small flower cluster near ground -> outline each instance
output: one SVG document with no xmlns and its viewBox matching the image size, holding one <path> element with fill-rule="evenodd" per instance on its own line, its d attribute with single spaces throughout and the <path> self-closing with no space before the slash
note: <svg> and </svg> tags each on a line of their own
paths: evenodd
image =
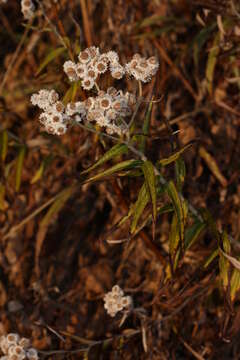
<svg viewBox="0 0 240 360">
<path fill-rule="evenodd" d="M 3 355 L 0 358 L 2 360 L 22 360 L 26 359 L 31 360 L 37 360 L 39 359 L 37 350 L 34 348 L 30 346 L 30 340 L 26 338 L 22 337 L 15 333 L 9 333 L 9 334 L 1 336 L 0 339 L 0 348 Z"/>
</svg>

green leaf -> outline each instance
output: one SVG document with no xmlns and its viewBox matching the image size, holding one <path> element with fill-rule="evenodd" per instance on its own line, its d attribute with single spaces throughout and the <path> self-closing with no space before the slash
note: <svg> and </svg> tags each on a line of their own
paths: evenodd
<svg viewBox="0 0 240 360">
<path fill-rule="evenodd" d="M 5 130 L 1 133 L 0 144 L 0 149 L 2 162 L 4 162 L 7 154 L 8 146 L 8 134 L 7 130 Z"/>
<path fill-rule="evenodd" d="M 191 48 L 193 45 L 193 56 L 196 67 L 198 64 L 199 54 L 202 48 L 210 36 L 212 32 L 217 26 L 218 25 L 214 22 L 215 23 L 207 27 L 204 27 L 195 37 L 191 45 L 190 44 Z"/>
<path fill-rule="evenodd" d="M 159 160 L 158 163 L 159 164 L 163 166 L 165 166 L 171 163 L 176 161 L 183 152 L 192 146 L 191 142 L 190 144 L 188 144 L 178 151 L 170 156 L 170 157 Z"/>
<path fill-rule="evenodd" d="M 54 156 L 50 155 L 46 157 L 41 163 L 38 169 L 34 175 L 31 180 L 31 184 L 33 184 L 40 180 L 42 177 L 46 168 L 50 163 L 52 161 L 53 157 Z"/>
<path fill-rule="evenodd" d="M 224 290 L 227 291 L 229 283 L 229 270 L 230 266 L 229 265 L 229 261 L 224 255 L 220 248 L 219 255 L 219 271 L 223 286 Z M 223 247 L 224 251 L 226 254 L 230 254 L 231 248 L 230 241 L 229 241 L 227 233 L 224 231 L 222 235 Z"/>
<path fill-rule="evenodd" d="M 152 98 L 149 104 L 146 114 L 143 125 L 142 130 L 143 135 L 141 137 L 140 135 L 139 144 L 139 150 L 143 153 L 145 153 L 146 141 L 147 136 L 149 132 L 150 123 L 152 111 L 153 104 L 152 99 L 153 101 L 153 95 Z"/>
<path fill-rule="evenodd" d="M 63 53 L 67 49 L 64 47 L 60 47 L 56 49 L 54 49 L 51 51 L 49 53 L 45 58 L 43 62 L 40 65 L 35 75 L 36 76 L 38 76 L 43 69 L 51 62 Z"/>
<path fill-rule="evenodd" d="M 66 202 L 70 197 L 72 195 L 76 188 L 75 186 L 70 186 L 59 194 L 54 202 L 51 206 L 46 214 L 42 220 L 40 224 L 40 226 L 48 226 L 49 224 L 52 220 L 59 212 L 62 209 Z"/>
<path fill-rule="evenodd" d="M 172 220 L 170 233 L 169 238 L 169 250 L 172 258 L 174 258 L 175 253 L 178 247 L 180 241 L 180 237 L 178 224 L 178 220 L 176 214 L 174 213 Z"/>
<path fill-rule="evenodd" d="M 144 175 L 145 180 L 148 190 L 150 194 L 151 199 L 153 208 L 153 218 L 154 222 L 156 221 L 157 211 L 157 204 L 156 185 L 156 181 L 153 164 L 149 161 L 145 161 L 143 164 L 142 168 Z"/>
<path fill-rule="evenodd" d="M 179 228 L 180 237 L 183 241 L 184 236 L 184 232 L 185 216 L 186 209 L 184 211 L 183 205 L 176 188 L 173 182 L 171 180 L 167 185 L 167 192 L 169 197 L 172 202 L 175 212 L 177 216 Z M 185 209 L 187 207 L 184 205 Z"/>
<path fill-rule="evenodd" d="M 144 183 L 141 188 L 138 195 L 138 198 L 135 204 L 134 208 L 134 212 L 133 220 L 132 222 L 130 231 L 132 235 L 135 232 L 139 219 L 143 212 L 147 204 L 150 200 L 150 195 L 146 183 Z"/>
<path fill-rule="evenodd" d="M 231 279 L 230 288 L 230 296 L 232 301 L 234 301 L 237 293 L 239 291 L 240 287 L 240 272 L 239 270 L 235 268 L 232 275 Z"/>
<path fill-rule="evenodd" d="M 206 224 L 197 220 L 196 221 L 191 227 L 189 227 L 185 232 L 185 240 L 184 238 L 185 244 L 185 248 L 188 249 L 196 242 L 199 237 L 206 226 Z"/>
<path fill-rule="evenodd" d="M 181 192 L 182 188 L 186 174 L 185 162 L 184 161 L 182 157 L 181 156 L 176 160 L 175 164 L 176 178 L 177 184 L 177 188 L 179 192 L 180 190 Z"/>
<path fill-rule="evenodd" d="M 221 239 L 219 231 L 218 232 L 216 224 L 212 216 L 208 210 L 207 209 L 203 209 L 201 212 L 204 220 L 210 231 L 212 236 L 217 240 L 217 244 L 220 245 L 221 241 Z"/>
<path fill-rule="evenodd" d="M 162 205 L 157 207 L 157 216 L 160 216 L 161 214 L 168 213 L 173 211 L 173 209 L 172 205 L 167 204 L 163 206 Z M 150 214 L 144 221 L 141 225 L 137 227 L 133 234 L 133 236 L 134 236 L 141 231 L 144 227 L 152 222 L 152 214 Z M 150 196 L 149 199 L 150 201 Z"/>
<path fill-rule="evenodd" d="M 17 192 L 19 191 L 21 183 L 21 179 L 22 173 L 23 163 L 26 152 L 26 147 L 24 146 L 22 146 L 19 151 L 17 159 L 16 168 L 16 179 L 15 188 Z"/>
<path fill-rule="evenodd" d="M 108 169 L 86 180 L 86 183 L 100 180 L 107 176 L 109 176 L 120 171 L 124 170 L 128 170 L 139 167 L 142 165 L 142 161 L 140 160 L 127 160 L 115 165 Z"/>
<path fill-rule="evenodd" d="M 86 174 L 100 166 L 106 162 L 110 160 L 115 157 L 119 156 L 128 152 L 128 149 L 126 145 L 124 144 L 118 144 L 114 146 L 108 151 L 93 165 L 89 168 L 80 173 L 82 174 Z"/>
<path fill-rule="evenodd" d="M 217 249 L 213 251 L 206 261 L 203 266 L 205 267 L 203 268 L 207 268 L 212 262 L 219 254 L 219 249 Z"/>
</svg>

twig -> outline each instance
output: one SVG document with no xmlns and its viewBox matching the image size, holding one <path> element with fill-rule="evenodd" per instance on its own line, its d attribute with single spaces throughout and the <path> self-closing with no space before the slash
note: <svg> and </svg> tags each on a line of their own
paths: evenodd
<svg viewBox="0 0 240 360">
<path fill-rule="evenodd" d="M 39 0 L 36 0 L 36 1 L 41 9 L 44 17 L 47 21 L 57 37 L 58 37 L 59 40 L 66 49 L 68 49 L 68 48 L 63 38 L 58 31 L 56 27 L 52 22 L 51 20 L 46 13 L 44 8 L 42 4 Z"/>
<path fill-rule="evenodd" d="M 190 84 L 184 77 L 180 71 L 177 67 L 169 57 L 166 52 L 156 40 L 154 40 L 154 44 L 158 50 L 160 54 L 167 63 L 174 71 L 177 76 L 181 80 L 185 87 L 196 101 L 198 102 L 198 96 L 195 92 Z"/>
<path fill-rule="evenodd" d="M 25 29 L 24 33 L 13 55 L 9 64 L 8 63 L 8 67 L 1 84 L 0 87 L 0 94 L 1 94 L 11 72 L 14 64 L 18 57 L 22 47 L 27 37 L 29 31 L 31 27 L 32 20 L 31 20 L 28 25 Z"/>
<path fill-rule="evenodd" d="M 234 13 L 238 18 L 239 20 L 240 18 L 240 14 L 237 10 L 235 4 L 233 0 L 230 0 L 232 9 Z"/>
<path fill-rule="evenodd" d="M 81 9 L 83 18 L 83 25 L 86 38 L 87 47 L 90 47 L 93 43 L 92 39 L 91 28 L 88 13 L 87 9 L 86 2 L 85 0 L 80 0 Z"/>
</svg>

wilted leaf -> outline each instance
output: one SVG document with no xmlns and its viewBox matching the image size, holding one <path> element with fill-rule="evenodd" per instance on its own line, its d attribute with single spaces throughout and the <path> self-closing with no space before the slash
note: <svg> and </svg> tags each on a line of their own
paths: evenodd
<svg viewBox="0 0 240 360">
<path fill-rule="evenodd" d="M 229 260 L 229 261 L 236 269 L 240 270 L 240 261 L 233 257 L 229 255 L 223 251 L 219 248 L 220 253 L 227 259 Z"/>
<path fill-rule="evenodd" d="M 119 156 L 128 152 L 128 149 L 126 145 L 124 144 L 118 144 L 114 146 L 108 151 L 93 165 L 89 168 L 80 173 L 82 174 L 86 174 L 95 169 L 106 162 L 115 157 Z"/>
</svg>

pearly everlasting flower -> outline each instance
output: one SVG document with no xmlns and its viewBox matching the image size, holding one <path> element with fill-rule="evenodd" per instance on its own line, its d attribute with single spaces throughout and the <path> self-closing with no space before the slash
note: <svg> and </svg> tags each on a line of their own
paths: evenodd
<svg viewBox="0 0 240 360">
<path fill-rule="evenodd" d="M 34 4 L 33 4 L 32 0 L 21 0 L 21 10 L 25 19 L 28 20 L 32 18 L 34 14 L 35 8 Z"/>
<path fill-rule="evenodd" d="M 107 293 L 104 297 L 104 307 L 109 315 L 114 318 L 118 312 L 124 310 L 124 309 L 129 311 L 133 306 L 133 302 L 131 296 L 124 296 L 124 293 L 122 289 L 117 285 L 113 286 L 112 291 Z"/>
<path fill-rule="evenodd" d="M 55 90 L 48 91 L 50 90 L 41 89 L 38 93 L 31 96 L 31 101 L 33 105 L 37 105 L 40 109 L 45 110 L 40 114 L 39 119 L 40 123 L 44 126 L 45 130 L 50 133 L 56 135 L 63 135 L 67 130 L 67 124 L 68 116 L 65 111 L 65 105 L 60 101 L 58 101 L 59 97 Z"/>
<path fill-rule="evenodd" d="M 106 53 L 106 55 L 108 59 L 111 64 L 118 64 L 119 62 L 119 58 L 118 54 L 114 51 L 110 51 Z"/>
<path fill-rule="evenodd" d="M 63 67 L 64 69 L 64 71 L 67 75 L 70 81 L 74 81 L 78 80 L 77 67 L 77 65 L 73 62 L 69 60 L 65 62 Z"/>
<path fill-rule="evenodd" d="M 37 350 L 33 348 L 30 348 L 30 342 L 28 339 L 24 338 L 20 338 L 18 334 L 12 333 L 9 334 L 5 336 L 0 336 L 0 350 L 4 355 L 0 357 L 0 359 L 5 360 L 22 360 L 26 359 L 31 360 L 37 360 L 39 359 Z"/>
<path fill-rule="evenodd" d="M 91 78 L 87 76 L 82 80 L 82 84 L 81 82 L 83 89 L 88 90 L 92 89 L 92 88 L 94 85 L 94 80 Z"/>
<path fill-rule="evenodd" d="M 116 79 L 121 79 L 125 74 L 125 70 L 123 66 L 122 66 L 118 63 L 116 64 L 111 64 L 110 69 L 112 77 Z"/>
<path fill-rule="evenodd" d="M 135 54 L 130 62 L 125 65 L 126 72 L 137 80 L 144 82 L 147 82 L 151 80 L 151 79 L 156 73 L 158 69 L 159 65 L 158 61 L 156 57 L 151 57 L 147 59 L 143 57 L 142 58 L 139 54 Z"/>
<path fill-rule="evenodd" d="M 83 120 L 85 118 L 86 114 L 86 107 L 84 102 L 70 102 L 72 103 L 68 103 L 66 109 L 66 115 L 71 116 L 78 114 L 82 119 Z"/>
<path fill-rule="evenodd" d="M 56 92 L 55 90 L 51 90 L 41 89 L 38 94 L 33 94 L 31 97 L 31 103 L 36 106 L 37 104 L 37 106 L 45 111 L 48 111 L 52 106 L 54 104 L 58 101 L 59 96 Z"/>
</svg>

